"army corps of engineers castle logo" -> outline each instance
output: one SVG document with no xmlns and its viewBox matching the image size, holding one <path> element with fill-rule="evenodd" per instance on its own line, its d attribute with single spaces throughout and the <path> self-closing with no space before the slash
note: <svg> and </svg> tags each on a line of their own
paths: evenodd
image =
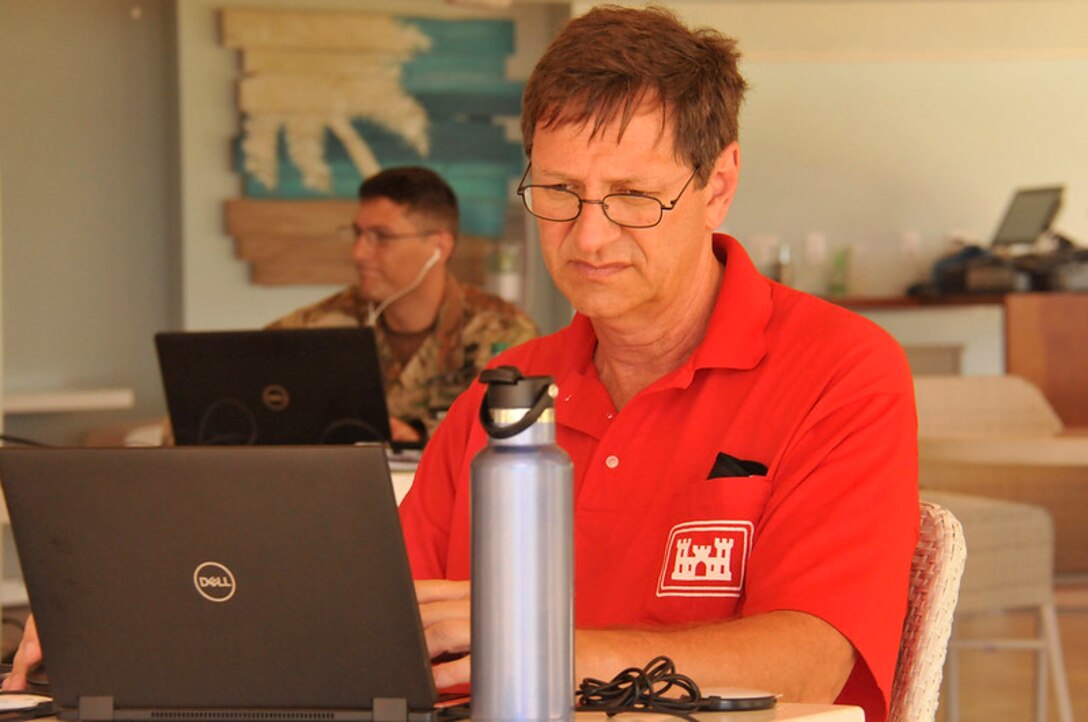
<svg viewBox="0 0 1088 722">
<path fill-rule="evenodd" d="M 674 526 L 669 534 L 657 590 L 657 596 L 708 597 L 738 597 L 743 588 L 753 529 L 751 522 L 713 520 L 681 523 Z"/>
</svg>

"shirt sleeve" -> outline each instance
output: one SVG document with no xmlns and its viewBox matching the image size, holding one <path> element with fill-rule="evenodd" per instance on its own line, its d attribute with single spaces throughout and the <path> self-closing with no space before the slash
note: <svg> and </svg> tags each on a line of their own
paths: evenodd
<svg viewBox="0 0 1088 722">
<path fill-rule="evenodd" d="M 448 578 L 449 543 L 458 499 L 458 484 L 469 450 L 469 438 L 475 414 L 481 399 L 481 392 L 471 388 L 456 400 L 428 443 L 423 454 L 412 485 L 399 507 L 400 519 L 414 579 Z"/>
<path fill-rule="evenodd" d="M 831 624 L 853 644 L 858 658 L 842 696 L 865 706 L 867 720 L 884 720 L 891 691 L 908 593 L 910 563 L 918 539 L 917 426 L 911 377 L 897 348 L 881 358 L 870 358 L 864 371 L 856 370 L 823 394 L 773 469 L 773 487 L 749 564 L 749 580 L 741 613 L 746 616 L 777 610 L 795 610 L 810 613 Z"/>
</svg>

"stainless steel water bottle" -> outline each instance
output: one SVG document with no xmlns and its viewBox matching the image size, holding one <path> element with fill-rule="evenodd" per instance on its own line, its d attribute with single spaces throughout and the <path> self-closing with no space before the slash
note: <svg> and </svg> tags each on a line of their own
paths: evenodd
<svg viewBox="0 0 1088 722">
<path fill-rule="evenodd" d="M 574 696 L 573 657 L 573 476 L 571 458 L 555 442 L 554 403 L 556 388 L 549 376 L 524 377 L 516 367 L 505 366 L 484 371 L 479 380 L 489 386 L 480 410 L 480 420 L 489 437 L 488 445 L 473 458 L 471 476 L 471 651 L 472 655 L 471 702 L 473 722 L 544 722 L 572 720 Z"/>
</svg>

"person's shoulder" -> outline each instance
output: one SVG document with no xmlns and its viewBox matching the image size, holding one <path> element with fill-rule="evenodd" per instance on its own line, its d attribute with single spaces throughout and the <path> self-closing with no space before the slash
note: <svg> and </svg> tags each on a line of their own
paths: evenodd
<svg viewBox="0 0 1088 722">
<path fill-rule="evenodd" d="M 862 344 L 879 348 L 897 347 L 898 343 L 884 328 L 870 319 L 824 298 L 783 286 L 776 286 L 774 290 L 774 314 L 781 324 L 793 334 L 801 334 L 821 340 L 823 344 Z"/>
<path fill-rule="evenodd" d="M 462 284 L 464 314 L 466 318 L 466 325 L 472 333 L 498 334 L 508 338 L 509 344 L 519 343 L 539 335 L 539 329 L 535 322 L 522 310 L 514 304 L 500 297 L 468 284 Z"/>
<path fill-rule="evenodd" d="M 513 303 L 471 284 L 460 283 L 465 306 L 476 313 L 489 312 L 504 315 L 524 315 L 523 311 Z"/>
<path fill-rule="evenodd" d="M 846 377 L 870 387 L 902 389 L 910 385 L 910 371 L 903 348 L 888 331 L 872 320 L 828 300 L 782 286 L 774 288 L 774 312 L 772 324 L 775 329 L 774 338 L 780 350 L 786 347 L 804 356 L 804 364 L 811 369 L 823 367 L 834 377 Z"/>
<path fill-rule="evenodd" d="M 355 286 L 349 286 L 333 294 L 312 304 L 297 309 L 277 319 L 265 327 L 269 329 L 317 328 L 322 327 L 347 327 L 361 325 L 361 321 L 358 315 L 358 299 Z"/>
</svg>

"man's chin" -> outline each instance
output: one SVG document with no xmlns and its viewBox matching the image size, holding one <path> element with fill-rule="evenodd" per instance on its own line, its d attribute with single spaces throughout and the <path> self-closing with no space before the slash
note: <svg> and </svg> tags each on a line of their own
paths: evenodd
<svg viewBox="0 0 1088 722">
<path fill-rule="evenodd" d="M 389 289 L 380 286 L 376 287 L 375 284 L 360 281 L 357 282 L 358 292 L 361 299 L 367 302 L 376 304 L 381 302 L 390 295 Z"/>
<path fill-rule="evenodd" d="M 579 313 L 595 321 L 607 321 L 622 318 L 627 315 L 634 309 L 635 305 L 630 299 L 622 298 L 610 298 L 601 293 L 596 297 L 584 297 L 576 299 L 568 299 L 575 310 Z"/>
</svg>

